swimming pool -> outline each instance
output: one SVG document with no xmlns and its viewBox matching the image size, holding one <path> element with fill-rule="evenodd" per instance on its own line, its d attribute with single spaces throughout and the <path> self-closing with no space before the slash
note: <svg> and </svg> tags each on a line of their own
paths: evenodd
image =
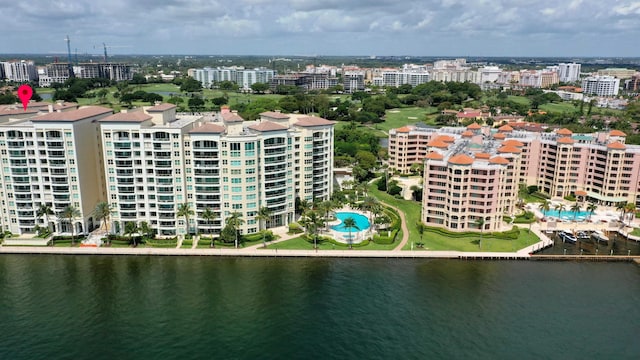
<svg viewBox="0 0 640 360">
<path fill-rule="evenodd" d="M 559 213 L 558 210 L 549 210 L 543 212 L 545 217 L 552 217 L 559 218 L 563 220 L 574 220 L 574 214 L 575 216 L 575 220 L 580 221 L 585 220 L 589 215 L 588 211 L 579 211 L 575 213 L 572 211 L 566 210 Z"/>
<path fill-rule="evenodd" d="M 336 231 L 341 232 L 355 232 L 367 230 L 370 226 L 369 219 L 368 221 L 367 217 L 361 214 L 353 212 L 336 212 L 336 218 L 342 222 L 340 224 L 332 226 L 331 228 Z M 343 226 L 344 219 L 349 218 L 349 217 L 353 218 L 358 228 L 354 228 L 348 229 Z"/>
</svg>

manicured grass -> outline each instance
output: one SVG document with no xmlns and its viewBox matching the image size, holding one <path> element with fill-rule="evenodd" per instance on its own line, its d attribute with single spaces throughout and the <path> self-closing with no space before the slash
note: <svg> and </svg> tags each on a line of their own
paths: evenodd
<svg viewBox="0 0 640 360">
<path fill-rule="evenodd" d="M 480 234 L 459 238 L 448 237 L 441 234 L 426 230 L 423 237 L 424 249 L 416 249 L 414 245 L 414 250 L 447 250 L 471 252 L 512 252 L 536 243 L 540 240 L 533 232 L 529 232 L 527 228 L 520 228 L 520 232 L 519 237 L 515 240 L 498 239 L 485 233 L 482 238 L 482 250 L 479 245 Z M 407 244 L 402 250 L 410 250 L 410 244 Z"/>
<path fill-rule="evenodd" d="M 524 104 L 529 106 L 531 104 L 530 100 L 526 97 L 525 96 L 509 95 L 508 98 L 508 100 L 521 104 Z"/>
<path fill-rule="evenodd" d="M 634 236 L 640 236 L 640 228 L 634 228 L 632 232 L 630 234 Z"/>
<path fill-rule="evenodd" d="M 383 123 L 375 124 L 374 128 L 387 131 L 391 129 L 398 128 L 407 125 L 411 125 L 420 122 L 425 122 L 426 116 L 437 113 L 437 108 L 433 107 L 424 108 L 418 107 L 407 107 L 405 108 L 399 108 L 387 110 L 385 116 L 385 120 Z"/>
<path fill-rule="evenodd" d="M 313 244 L 301 236 L 289 240 L 269 245 L 267 245 L 267 249 L 279 249 L 302 250 L 313 250 Z M 398 244 L 396 243 L 387 245 L 370 242 L 368 245 L 361 247 L 354 247 L 354 249 L 361 250 L 391 250 Z M 319 241 L 318 246 L 319 250 L 347 250 L 348 246 L 345 244 L 344 246 L 336 245 L 327 241 Z M 258 248 L 262 250 L 262 247 Z"/>
<path fill-rule="evenodd" d="M 574 106 L 573 103 L 567 102 L 564 102 L 560 103 L 549 103 L 538 106 L 540 110 L 545 111 L 551 113 L 565 113 L 574 112 L 579 109 Z"/>
<path fill-rule="evenodd" d="M 421 204 L 418 202 L 410 200 L 398 199 L 384 192 L 377 190 L 376 184 L 371 184 L 369 187 L 369 194 L 390 205 L 394 206 L 404 213 L 407 223 L 407 227 L 409 231 L 409 238 L 408 245 L 412 242 L 420 242 L 420 235 L 416 228 L 416 225 L 420 219 L 421 213 Z M 401 229 L 396 238 L 398 242 L 401 241 L 403 235 Z M 395 243 L 396 247 L 399 243 Z M 424 235 L 423 237 L 423 243 L 424 241 Z"/>
</svg>

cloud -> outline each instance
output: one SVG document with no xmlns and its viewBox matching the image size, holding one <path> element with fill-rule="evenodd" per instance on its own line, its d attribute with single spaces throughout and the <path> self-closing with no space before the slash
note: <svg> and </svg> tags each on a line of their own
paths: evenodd
<svg viewBox="0 0 640 360">
<path fill-rule="evenodd" d="M 320 54 L 334 54 L 349 51 L 353 54 L 373 53 L 382 54 L 454 54 L 461 48 L 505 53 L 530 56 L 552 54 L 570 56 L 574 53 L 598 55 L 604 42 L 617 51 L 616 56 L 635 55 L 632 45 L 640 35 L 640 0 L 619 0 L 614 3 L 598 0 L 571 0 L 565 3 L 554 0 L 321 0 L 36 0 L 21 2 L 0 0 L 3 13 L 4 36 L 0 38 L 0 48 L 5 52 L 45 52 L 66 47 L 63 40 L 66 34 L 70 35 L 74 45 L 91 53 L 96 44 L 108 43 L 134 46 L 135 51 L 143 53 L 216 53 L 218 47 L 211 44 L 224 44 L 225 53 L 249 54 L 284 53 L 314 52 Z M 537 46 L 518 46 L 522 42 Z"/>
</svg>

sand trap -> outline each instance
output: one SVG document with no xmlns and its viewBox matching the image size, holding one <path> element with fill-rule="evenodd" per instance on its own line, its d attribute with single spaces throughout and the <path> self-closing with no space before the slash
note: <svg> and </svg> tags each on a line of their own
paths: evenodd
<svg viewBox="0 0 640 360">
<path fill-rule="evenodd" d="M 397 110 L 388 110 L 388 112 L 393 113 L 398 113 L 401 111 Z"/>
<path fill-rule="evenodd" d="M 408 117 L 408 119 L 412 119 L 413 120 L 417 119 L 417 117 Z"/>
</svg>

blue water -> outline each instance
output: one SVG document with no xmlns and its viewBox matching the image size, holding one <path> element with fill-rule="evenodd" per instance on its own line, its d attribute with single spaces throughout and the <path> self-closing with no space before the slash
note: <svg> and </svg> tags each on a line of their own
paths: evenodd
<svg viewBox="0 0 640 360">
<path fill-rule="evenodd" d="M 366 216 L 357 213 L 351 212 L 337 212 L 336 216 L 341 222 L 341 223 L 332 227 L 332 229 L 341 232 L 350 232 L 348 231 L 354 232 L 367 230 L 370 226 L 369 221 Z M 345 228 L 342 223 L 347 217 L 352 217 L 355 221 L 358 229 L 353 228 L 349 229 Z"/>
<path fill-rule="evenodd" d="M 559 218 L 565 220 L 574 220 L 574 214 L 575 216 L 575 220 L 580 221 L 585 220 L 589 215 L 589 211 L 578 211 L 576 214 L 572 211 L 563 211 L 559 213 L 558 210 L 549 210 L 542 213 L 548 217 L 552 217 Z"/>
</svg>

